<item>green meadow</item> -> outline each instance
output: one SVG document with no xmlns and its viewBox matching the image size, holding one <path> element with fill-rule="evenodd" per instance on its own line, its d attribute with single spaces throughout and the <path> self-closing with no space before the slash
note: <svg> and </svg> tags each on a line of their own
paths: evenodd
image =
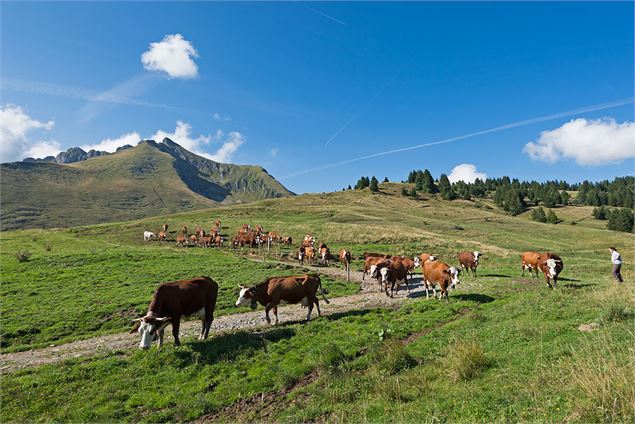
<svg viewBox="0 0 635 424">
<path fill-rule="evenodd" d="M 210 227 L 220 217 L 224 233 L 231 236 L 242 223 L 262 224 L 264 228 L 294 238 L 294 247 L 307 232 L 326 242 L 335 254 L 342 246 L 352 249 L 355 269 L 362 267 L 359 258 L 365 250 L 397 254 L 433 253 L 454 265 L 457 251 L 478 250 L 485 254 L 476 278 L 462 274 L 462 284 L 450 294 L 449 302 L 419 297 L 406 300 L 401 307 L 352 310 L 315 319 L 308 323 L 285 323 L 259 331 L 240 331 L 214 336 L 203 342 L 188 338 L 176 349 L 169 338 L 161 351 L 124 350 L 3 374 L 0 413 L 1 422 L 63 421 L 82 422 L 140 421 L 145 422 L 187 421 L 356 422 L 466 422 L 515 421 L 631 422 L 635 412 L 635 344 L 634 235 L 606 230 L 603 223 L 590 218 L 591 207 L 566 207 L 555 210 L 562 221 L 557 225 L 532 222 L 528 213 L 513 218 L 486 201 L 442 201 L 434 197 L 407 198 L 399 195 L 401 184 L 384 184 L 376 195 L 365 190 L 301 196 L 125 222 L 64 229 L 0 232 L 2 354 L 126 331 L 133 317 L 143 314 L 157 283 L 207 274 L 220 284 L 217 314 L 245 312 L 234 307 L 239 284 L 255 283 L 270 275 L 289 275 L 300 271 L 274 261 L 295 249 L 275 246 L 270 252 L 256 251 L 253 259 L 243 256 L 248 250 L 177 248 L 172 241 L 144 243 L 143 230 L 158 231 L 162 224 L 169 223 L 172 240 L 182 225 Z M 543 278 L 520 277 L 519 254 L 526 250 L 552 251 L 562 257 L 565 265 L 557 290 L 548 290 Z M 625 285 L 613 283 L 607 246 L 615 245 L 623 254 Z M 321 279 L 333 297 L 357 293 L 360 285 L 325 277 Z M 17 262 L 16 251 L 31 251 L 28 262 Z M 580 324 L 598 324 L 593 332 L 579 331 Z"/>
</svg>

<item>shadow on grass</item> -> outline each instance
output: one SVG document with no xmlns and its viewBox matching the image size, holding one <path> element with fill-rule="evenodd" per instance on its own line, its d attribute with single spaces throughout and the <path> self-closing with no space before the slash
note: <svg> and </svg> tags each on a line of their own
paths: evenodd
<svg viewBox="0 0 635 424">
<path fill-rule="evenodd" d="M 558 281 L 562 281 L 577 282 L 582 282 L 582 280 L 566 278 L 562 277 L 558 277 Z"/>
<path fill-rule="evenodd" d="M 474 293 L 468 293 L 466 294 L 456 294 L 452 296 L 457 299 L 466 301 L 470 301 L 483 304 L 492 302 L 497 299 L 489 295 Z"/>
<path fill-rule="evenodd" d="M 513 277 L 511 275 L 501 274 L 483 274 L 478 276 L 487 277 L 496 277 L 505 278 L 509 278 Z"/>
<path fill-rule="evenodd" d="M 594 286 L 596 286 L 598 285 L 594 283 L 591 283 L 587 284 L 565 284 L 561 285 L 561 287 L 574 290 L 590 288 Z M 576 281 L 578 280 L 573 280 Z"/>
<path fill-rule="evenodd" d="M 220 361 L 233 360 L 242 354 L 247 353 L 251 353 L 265 348 L 268 342 L 275 342 L 293 337 L 296 333 L 295 329 L 287 327 L 278 327 L 270 330 L 258 333 L 252 333 L 245 331 L 220 335 L 213 337 L 205 342 L 196 342 L 189 344 L 191 351 L 183 350 L 176 351 L 176 355 L 180 362 L 179 366 L 186 366 L 195 363 L 203 363 L 212 364 Z"/>
</svg>

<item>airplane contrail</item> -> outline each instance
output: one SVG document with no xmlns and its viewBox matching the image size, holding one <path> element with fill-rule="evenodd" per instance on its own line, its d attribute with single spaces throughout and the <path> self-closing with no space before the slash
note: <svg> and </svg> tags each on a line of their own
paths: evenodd
<svg viewBox="0 0 635 424">
<path fill-rule="evenodd" d="M 628 98 L 610 102 L 584 107 L 577 109 L 543 116 L 520 121 L 484 130 L 431 142 L 379 152 L 328 164 L 313 168 L 297 172 L 281 177 L 283 179 L 314 172 L 339 166 L 355 162 L 373 158 L 422 148 L 437 145 L 449 143 L 477 136 L 528 125 L 579 114 L 607 109 L 633 103 L 635 102 L 635 98 Z"/>
<path fill-rule="evenodd" d="M 335 18 L 323 12 L 313 8 L 303 3 L 300 3 L 302 6 L 309 10 L 335 22 L 341 25 L 346 25 L 346 23 Z"/>
</svg>

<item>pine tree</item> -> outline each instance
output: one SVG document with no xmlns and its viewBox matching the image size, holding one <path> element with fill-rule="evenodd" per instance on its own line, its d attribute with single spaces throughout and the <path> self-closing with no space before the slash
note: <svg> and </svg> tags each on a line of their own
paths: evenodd
<svg viewBox="0 0 635 424">
<path fill-rule="evenodd" d="M 406 188 L 407 187 L 402 187 L 401 191 L 401 195 L 404 196 L 408 196 L 408 192 Z"/>
<path fill-rule="evenodd" d="M 625 208 L 615 208 L 609 213 L 608 218 L 607 228 L 614 231 L 633 232 L 634 220 L 634 215 L 633 210 Z"/>
<path fill-rule="evenodd" d="M 570 200 L 570 196 L 568 192 L 567 191 L 563 191 L 560 193 L 561 201 L 562 205 L 566 206 L 569 205 Z"/>
<path fill-rule="evenodd" d="M 371 180 L 369 185 L 371 193 L 372 192 L 377 192 L 378 190 L 378 181 L 376 177 L 374 175 Z"/>
<path fill-rule="evenodd" d="M 441 174 L 439 181 L 439 189 L 441 196 L 444 200 L 453 200 L 456 196 L 453 190 L 448 178 L 446 174 Z"/>
<path fill-rule="evenodd" d="M 554 211 L 551 208 L 547 214 L 546 219 L 547 223 L 554 224 L 558 223 L 558 218 Z"/>
<path fill-rule="evenodd" d="M 433 194 L 437 192 L 437 189 L 434 183 L 434 180 L 429 170 L 425 169 L 422 174 L 422 190 L 426 192 L 427 193 Z"/>
<path fill-rule="evenodd" d="M 413 187 L 410 192 L 410 196 L 414 198 L 418 197 L 417 196 L 417 193 L 415 188 Z"/>
<path fill-rule="evenodd" d="M 388 177 L 385 177 L 383 181 L 383 183 L 388 183 L 389 181 Z"/>
<path fill-rule="evenodd" d="M 541 206 L 537 208 L 533 209 L 531 217 L 534 221 L 543 223 L 547 222 L 547 218 L 544 210 Z"/>
<path fill-rule="evenodd" d="M 347 190 L 351 190 L 352 189 L 350 183 L 347 188 Z"/>
</svg>

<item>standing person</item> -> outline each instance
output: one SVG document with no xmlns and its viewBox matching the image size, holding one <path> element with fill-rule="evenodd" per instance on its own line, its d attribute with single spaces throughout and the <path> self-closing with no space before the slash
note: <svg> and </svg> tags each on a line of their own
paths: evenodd
<svg viewBox="0 0 635 424">
<path fill-rule="evenodd" d="M 612 272 L 614 279 L 620 282 L 624 282 L 620 272 L 622 264 L 622 259 L 620 254 L 614 247 L 610 247 L 609 250 L 611 252 Z"/>
</svg>

